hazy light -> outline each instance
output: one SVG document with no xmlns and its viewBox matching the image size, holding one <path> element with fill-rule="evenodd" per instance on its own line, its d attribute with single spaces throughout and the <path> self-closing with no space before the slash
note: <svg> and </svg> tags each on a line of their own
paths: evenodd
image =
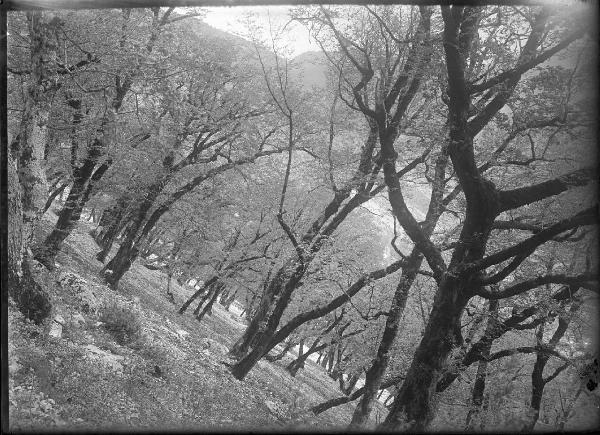
<svg viewBox="0 0 600 435">
<path fill-rule="evenodd" d="M 209 25 L 218 29 L 243 37 L 245 31 L 243 24 L 245 17 L 249 14 L 253 14 L 256 22 L 264 31 L 261 37 L 268 40 L 270 38 L 269 31 L 269 17 L 274 28 L 279 28 L 284 26 L 289 20 L 289 11 L 292 6 L 271 6 L 267 7 L 263 6 L 239 6 L 237 7 L 210 7 L 204 8 L 206 14 L 204 21 Z M 290 49 L 293 57 L 308 51 L 319 51 L 318 45 L 312 42 L 308 32 L 304 27 L 297 23 L 290 23 L 287 28 L 283 41 Z"/>
</svg>

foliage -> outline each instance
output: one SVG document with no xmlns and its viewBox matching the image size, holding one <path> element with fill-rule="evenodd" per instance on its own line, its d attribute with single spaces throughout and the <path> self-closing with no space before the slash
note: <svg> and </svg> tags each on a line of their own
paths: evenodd
<svg viewBox="0 0 600 435">
<path fill-rule="evenodd" d="M 140 338 L 142 326 L 139 316 L 133 308 L 127 306 L 123 306 L 117 303 L 111 303 L 103 307 L 99 319 L 104 323 L 103 327 L 112 334 L 119 344 L 131 344 Z"/>
</svg>

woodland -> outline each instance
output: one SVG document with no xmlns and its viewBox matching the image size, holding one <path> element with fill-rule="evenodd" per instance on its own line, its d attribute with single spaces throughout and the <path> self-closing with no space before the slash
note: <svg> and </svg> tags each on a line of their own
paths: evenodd
<svg viewBox="0 0 600 435">
<path fill-rule="evenodd" d="M 243 389 L 272 366 L 295 383 L 323 372 L 332 386 L 327 397 L 295 405 L 296 418 L 285 427 L 304 427 L 341 407 L 350 410 L 331 424 L 335 427 L 384 431 L 482 430 L 553 431 L 596 428 L 598 424 L 598 329 L 597 76 L 596 5 L 585 2 L 558 2 L 539 5 L 315 5 L 289 7 L 288 22 L 306 29 L 319 49 L 292 56 L 288 25 L 247 14 L 235 35 L 208 26 L 203 8 L 156 7 L 123 9 L 12 11 L 7 14 L 6 108 L 8 197 L 7 276 L 9 296 L 10 425 L 27 418 L 18 409 L 29 406 L 20 391 L 30 365 L 33 380 L 41 376 L 32 353 L 60 385 L 55 352 L 70 352 L 84 334 L 62 318 L 78 318 L 129 345 L 125 359 L 147 352 L 150 344 L 141 338 L 151 315 L 130 309 L 124 298 L 161 298 L 157 316 L 188 323 L 176 340 L 212 340 L 220 379 Z M 154 364 L 154 379 L 167 379 L 179 360 L 165 343 L 168 363 Z M 64 409 L 59 419 L 67 429 L 74 423 L 66 397 L 44 393 Z M 83 311 L 70 292 L 76 280 L 88 298 Z M 225 313 L 239 321 L 239 328 L 214 320 Z M 202 389 L 220 395 L 209 379 Z M 102 293 L 107 303 L 93 308 Z M 69 340 L 55 333 L 58 323 Z M 111 423 L 120 410 L 100 422 Z M 233 407 L 241 395 L 227 398 Z"/>
</svg>

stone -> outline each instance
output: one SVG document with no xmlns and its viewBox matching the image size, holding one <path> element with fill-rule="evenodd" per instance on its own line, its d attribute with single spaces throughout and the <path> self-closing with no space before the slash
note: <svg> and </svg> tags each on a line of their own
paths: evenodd
<svg viewBox="0 0 600 435">
<path fill-rule="evenodd" d="M 53 320 L 57 323 L 61 325 L 64 325 L 65 323 L 65 321 L 61 314 L 59 314 L 55 316 Z"/>
<path fill-rule="evenodd" d="M 278 417 L 284 417 L 285 415 L 283 406 L 275 402 L 270 400 L 266 400 L 265 403 L 266 407 L 268 408 L 271 413 Z"/>
<path fill-rule="evenodd" d="M 122 372 L 123 368 L 122 361 L 125 359 L 124 356 L 118 355 L 100 349 L 94 345 L 87 345 L 84 347 L 88 352 L 86 356 L 91 359 L 96 359 L 108 366 L 114 371 L 118 372 Z"/>
<path fill-rule="evenodd" d="M 83 312 L 88 313 L 97 313 L 100 306 L 100 304 L 95 294 L 90 288 L 86 288 L 78 295 L 80 308 L 81 308 Z"/>
<path fill-rule="evenodd" d="M 179 338 L 183 340 L 183 339 L 187 338 L 188 335 L 189 337 L 189 332 L 186 331 L 181 329 L 177 329 L 176 332 Z"/>
<path fill-rule="evenodd" d="M 79 313 L 76 314 L 72 316 L 72 323 L 76 326 L 80 326 L 85 324 L 86 322 L 85 318 Z"/>
<path fill-rule="evenodd" d="M 224 355 L 228 354 L 229 350 L 226 346 L 212 339 L 208 338 L 201 338 L 200 343 L 204 349 L 211 349 L 211 351 L 215 351 Z"/>
<path fill-rule="evenodd" d="M 51 327 L 49 332 L 49 336 L 53 338 L 58 338 L 59 340 L 62 336 L 62 328 L 63 330 L 62 324 L 59 323 L 55 321 L 51 323 Z"/>
</svg>

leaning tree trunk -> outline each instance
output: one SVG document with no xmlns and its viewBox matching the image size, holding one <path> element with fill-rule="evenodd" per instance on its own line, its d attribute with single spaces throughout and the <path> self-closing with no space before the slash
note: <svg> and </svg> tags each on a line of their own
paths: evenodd
<svg viewBox="0 0 600 435">
<path fill-rule="evenodd" d="M 31 71 L 18 135 L 11 145 L 11 155 L 8 159 L 8 182 L 11 186 L 8 205 L 9 217 L 9 266 L 8 271 L 9 291 L 21 311 L 29 318 L 38 323 L 49 315 L 51 307 L 49 296 L 34 279 L 31 270 L 30 259 L 35 227 L 43 214 L 48 192 L 44 166 L 44 152 L 48 134 L 48 124 L 53 92 L 56 88 L 56 59 L 57 45 L 56 41 L 57 27 L 61 23 L 49 12 L 36 12 L 27 12 L 30 40 L 30 53 Z M 2 44 L 6 50 L 6 38 L 2 38 Z M 3 65 L 3 77 L 6 77 L 6 66 Z M 6 119 L 2 119 L 3 129 L 6 128 Z"/>
<path fill-rule="evenodd" d="M 99 225 L 102 229 L 96 233 L 94 238 L 96 242 L 102 249 L 96 255 L 96 257 L 99 261 L 104 262 L 119 232 L 123 230 L 126 222 L 125 219 L 127 204 L 129 198 L 125 196 L 121 196 L 115 205 L 109 209 L 103 211 Z"/>
<path fill-rule="evenodd" d="M 406 265 L 403 269 L 401 278 L 394 295 L 375 360 L 366 373 L 365 386 L 365 392 L 355 410 L 351 421 L 350 428 L 356 428 L 361 427 L 367 424 L 372 408 L 376 399 L 376 395 L 379 390 L 388 365 L 391 350 L 400 327 L 400 322 L 408 297 L 409 292 L 416 278 L 419 269 L 423 261 L 423 257 L 417 249 L 414 249 L 407 261 Z"/>
<path fill-rule="evenodd" d="M 356 385 L 360 377 L 360 373 L 352 373 L 345 382 L 342 375 L 339 379 L 339 383 L 340 389 L 345 396 L 349 396 Z M 379 399 L 383 393 L 384 389 L 381 389 L 377 399 Z"/>
<path fill-rule="evenodd" d="M 194 293 L 181 307 L 178 312 L 179 314 L 183 314 L 196 298 L 206 292 L 208 294 L 210 291 L 212 285 L 216 282 L 218 278 L 217 276 L 213 276 L 203 284 L 203 286 Z"/>
<path fill-rule="evenodd" d="M 284 347 L 281 352 L 273 356 L 269 355 L 270 354 L 265 355 L 265 359 L 270 362 L 275 362 L 282 359 L 292 348 L 295 344 L 292 340 L 288 340 L 290 341 L 286 342 Z"/>
<path fill-rule="evenodd" d="M 277 343 L 274 343 L 272 339 L 276 331 L 282 316 L 291 298 L 292 293 L 305 272 L 304 264 L 296 263 L 293 272 L 289 275 L 280 270 L 277 274 L 275 279 L 269 284 L 270 292 L 274 295 L 273 308 L 266 316 L 266 320 L 262 320 L 259 324 L 257 333 L 253 338 L 256 344 L 253 348 L 252 351 L 234 365 L 231 370 L 232 374 L 239 380 L 243 380 L 247 374 L 263 356 L 267 354 Z M 280 281 L 285 278 L 284 282 Z"/>
<path fill-rule="evenodd" d="M 134 70 L 122 76 L 118 75 L 115 78 L 114 96 L 109 104 L 95 133 L 95 138 L 89 148 L 82 165 L 74 170 L 74 180 L 70 195 L 60 213 L 56 226 L 36 253 L 36 257 L 49 269 L 54 269 L 54 260 L 64 241 L 69 235 L 79 220 L 83 209 L 90 197 L 94 184 L 101 179 L 112 164 L 112 158 L 105 159 L 99 167 L 95 169 L 97 165 L 105 156 L 113 133 L 110 127 L 114 122 L 124 101 L 140 72 L 139 64 Z M 166 11 L 162 19 L 158 19 L 159 10 L 155 10 L 155 19 L 145 47 L 147 54 L 152 53 L 154 46 L 157 41 L 162 26 L 168 23 L 166 19 L 172 11 Z M 124 19 L 122 27 L 121 48 L 124 49 L 131 9 L 123 9 Z M 128 268 L 135 258 L 121 256 L 122 263 L 117 270 L 117 274 L 121 273 L 121 268 Z M 133 247 L 131 253 L 137 254 L 137 248 Z M 116 286 L 116 282 L 109 280 L 109 284 Z"/>
<path fill-rule="evenodd" d="M 220 283 L 215 284 L 212 296 L 202 311 L 197 315 L 196 320 L 201 321 L 206 314 L 212 314 L 212 308 L 214 304 L 224 288 L 226 284 Z"/>
<path fill-rule="evenodd" d="M 240 360 L 246 356 L 251 347 L 251 343 L 259 341 L 259 337 L 269 317 L 270 311 L 272 310 L 276 300 L 283 290 L 283 285 L 289 278 L 287 271 L 296 261 L 292 261 L 277 270 L 275 277 L 269 280 L 264 290 L 257 308 L 249 324 L 244 333 L 234 344 L 229 351 L 229 354 L 235 358 Z M 258 361 L 258 358 L 250 368 Z"/>
</svg>

